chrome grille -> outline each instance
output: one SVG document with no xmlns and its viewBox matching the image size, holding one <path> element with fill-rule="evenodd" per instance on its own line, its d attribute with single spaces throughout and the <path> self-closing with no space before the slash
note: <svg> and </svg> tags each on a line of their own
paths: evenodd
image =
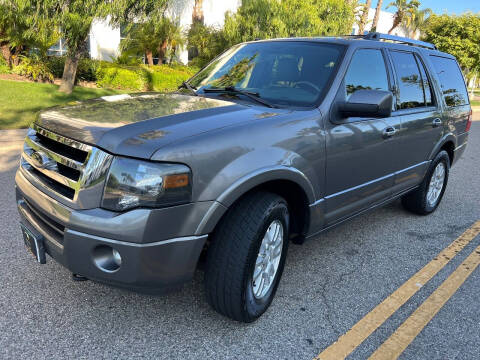
<svg viewBox="0 0 480 360">
<path fill-rule="evenodd" d="M 46 192 L 64 202 L 76 208 L 86 208 L 97 207 L 101 199 L 105 177 L 113 156 L 97 148 L 57 134 L 37 126 L 35 126 L 27 132 L 24 144 L 21 167 L 23 172 L 32 183 Z"/>
</svg>

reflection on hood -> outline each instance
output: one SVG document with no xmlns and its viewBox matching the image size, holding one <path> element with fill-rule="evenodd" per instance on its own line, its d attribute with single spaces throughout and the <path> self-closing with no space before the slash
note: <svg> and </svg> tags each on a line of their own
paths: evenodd
<svg viewBox="0 0 480 360">
<path fill-rule="evenodd" d="M 215 99 L 200 97 L 196 97 L 178 94 L 169 94 L 150 93 L 146 94 L 127 95 L 129 94 L 108 96 L 67 106 L 54 108 L 43 112 L 40 116 L 40 122 L 48 122 L 52 120 L 60 121 L 65 125 L 74 121 L 76 127 L 81 126 L 117 127 L 131 123 L 164 116 L 217 107 L 233 105 L 231 102 Z"/>
</svg>

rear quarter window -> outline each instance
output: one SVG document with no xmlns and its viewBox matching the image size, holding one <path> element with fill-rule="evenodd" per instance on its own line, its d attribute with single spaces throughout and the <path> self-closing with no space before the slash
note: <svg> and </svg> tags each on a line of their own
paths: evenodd
<svg viewBox="0 0 480 360">
<path fill-rule="evenodd" d="M 436 72 L 440 81 L 441 89 L 443 97 L 447 106 L 452 107 L 464 105 L 469 103 L 467 91 L 463 77 L 457 62 L 453 59 L 430 55 L 430 58 Z"/>
</svg>

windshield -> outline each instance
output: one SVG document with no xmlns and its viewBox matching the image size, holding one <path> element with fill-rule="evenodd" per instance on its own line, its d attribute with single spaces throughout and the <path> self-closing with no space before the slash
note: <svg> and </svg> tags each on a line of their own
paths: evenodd
<svg viewBox="0 0 480 360">
<path fill-rule="evenodd" d="M 343 51 L 343 46 L 323 43 L 295 41 L 274 41 L 242 44 L 236 45 L 220 56 L 198 73 L 189 81 L 190 85 L 198 88 L 200 94 L 206 89 L 222 89 L 229 88 L 256 93 L 259 97 L 277 105 L 308 107 L 314 106 L 320 98 L 332 76 Z"/>
</svg>

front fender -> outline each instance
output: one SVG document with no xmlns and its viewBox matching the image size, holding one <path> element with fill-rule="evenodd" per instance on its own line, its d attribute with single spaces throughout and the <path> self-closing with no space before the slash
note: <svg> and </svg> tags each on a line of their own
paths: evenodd
<svg viewBox="0 0 480 360">
<path fill-rule="evenodd" d="M 308 163 L 298 155 L 278 148 L 274 149 L 273 148 L 268 150 L 264 149 L 259 153 L 255 151 L 248 153 L 232 162 L 219 172 L 205 188 L 204 192 L 198 197 L 201 199 L 211 198 L 216 200 L 204 217 L 197 229 L 196 234 L 203 234 L 211 232 L 215 227 L 218 221 L 233 203 L 243 195 L 252 189 L 260 185 L 270 181 L 281 180 L 286 180 L 296 183 L 304 191 L 309 203 L 314 203 L 317 195 L 315 184 L 319 184 L 316 174 Z M 284 154 L 280 157 L 274 157 L 278 160 L 276 165 L 270 165 L 275 163 L 273 155 L 279 155 L 280 151 Z M 260 165 L 259 167 L 253 170 L 251 168 L 253 163 Z"/>
<path fill-rule="evenodd" d="M 289 180 L 298 184 L 304 191 L 310 203 L 315 202 L 317 192 L 314 187 L 320 183 L 314 170 L 307 160 L 295 153 L 278 147 L 273 147 L 267 149 L 263 148 L 246 153 L 235 159 L 218 172 L 209 182 L 204 188 L 203 192 L 198 196 L 199 201 L 207 200 L 215 200 L 228 207 L 237 199 L 242 195 L 254 187 L 266 182 L 274 180 Z"/>
</svg>

